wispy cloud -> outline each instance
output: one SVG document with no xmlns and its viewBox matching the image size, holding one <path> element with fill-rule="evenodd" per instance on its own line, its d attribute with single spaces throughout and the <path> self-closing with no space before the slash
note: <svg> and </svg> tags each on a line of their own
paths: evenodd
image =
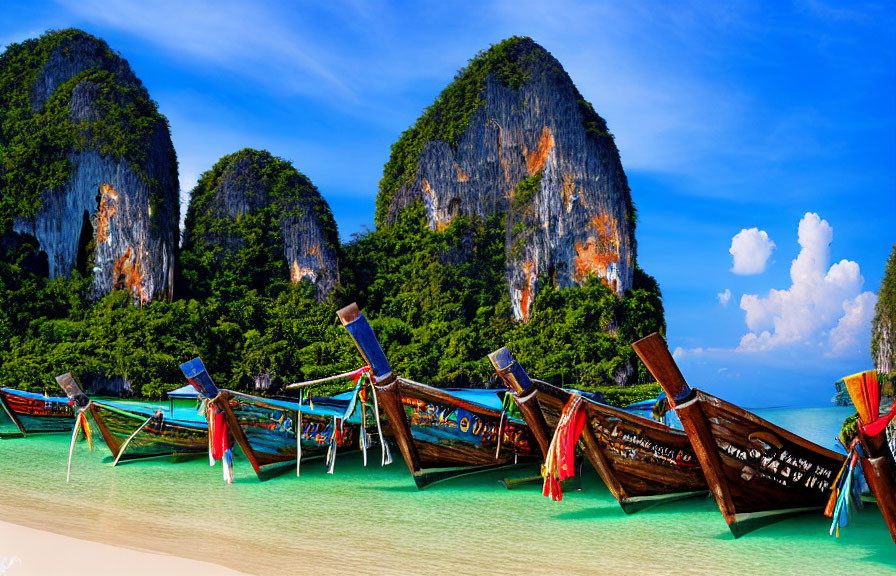
<svg viewBox="0 0 896 576">
<path fill-rule="evenodd" d="M 175 0 L 158 0 L 150 3 L 98 0 L 56 0 L 59 4 L 76 16 L 90 22 L 137 36 L 170 52 L 175 58 L 212 65 L 244 77 L 248 76 L 269 87 L 273 84 L 288 92 L 319 95 L 322 89 L 343 99 L 353 100 L 358 97 L 335 71 L 339 60 L 328 45 L 313 37 L 313 23 L 304 20 L 302 10 L 288 10 L 284 4 L 268 5 L 227 0 L 186 2 Z"/>
</svg>

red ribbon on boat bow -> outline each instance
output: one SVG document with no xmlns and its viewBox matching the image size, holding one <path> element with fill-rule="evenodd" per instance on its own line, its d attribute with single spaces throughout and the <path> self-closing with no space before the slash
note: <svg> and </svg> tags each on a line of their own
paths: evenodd
<svg viewBox="0 0 896 576">
<path fill-rule="evenodd" d="M 859 429 L 866 435 L 872 437 L 876 436 L 882 433 L 888 425 L 896 416 L 896 404 L 895 402 L 889 413 L 877 419 L 866 425 L 863 425 L 860 421 L 858 424 Z"/>
<path fill-rule="evenodd" d="M 586 413 L 582 405 L 583 400 L 581 396 L 573 393 L 564 408 L 554 433 L 543 468 L 542 473 L 544 480 L 543 495 L 557 501 L 563 500 L 561 482 L 575 474 L 575 450 L 577 442 L 583 431 L 586 420 Z"/>
<path fill-rule="evenodd" d="M 224 457 L 224 453 L 232 448 L 234 444 L 232 436 L 229 433 L 229 429 L 223 411 L 219 410 L 215 405 L 208 407 L 213 411 L 212 420 L 212 457 L 216 460 L 220 460 Z"/>
</svg>

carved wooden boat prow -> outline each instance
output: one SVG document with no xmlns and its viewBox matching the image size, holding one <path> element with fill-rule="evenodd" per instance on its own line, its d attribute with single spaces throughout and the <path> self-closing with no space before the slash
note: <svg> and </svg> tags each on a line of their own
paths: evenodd
<svg viewBox="0 0 896 576">
<path fill-rule="evenodd" d="M 663 503 L 707 494 L 707 485 L 686 434 L 657 422 L 595 401 L 583 395 L 582 402 L 587 415 L 581 438 L 583 452 L 626 513 L 632 513 Z M 575 392 L 532 379 L 505 347 L 489 354 L 489 359 L 509 390 L 546 456 L 561 412 Z"/>
<path fill-rule="evenodd" d="M 844 461 L 844 456 L 809 441 L 732 404 L 688 386 L 662 338 L 656 333 L 633 344 L 634 349 L 647 367 L 664 389 L 690 439 L 705 474 L 708 485 L 732 533 L 737 537 L 762 526 L 792 515 L 824 508 L 835 476 Z"/>
<path fill-rule="evenodd" d="M 501 411 L 465 399 L 454 393 L 395 376 L 372 329 L 356 304 L 352 304 L 336 312 L 340 321 L 352 336 L 360 352 L 372 370 L 377 400 L 386 417 L 388 426 L 387 431 L 398 446 L 419 489 L 448 478 L 511 465 L 534 458 L 533 450 L 535 441 L 530 431 L 522 422 L 502 420 Z"/>
<path fill-rule="evenodd" d="M 78 419 L 83 414 L 89 414 L 99 430 L 104 441 L 112 453 L 115 464 L 126 461 L 163 456 L 181 457 L 192 457 L 204 454 L 207 449 L 207 424 L 201 419 L 188 420 L 174 419 L 153 407 L 106 402 L 94 402 L 83 392 L 70 372 L 56 377 L 56 381 L 78 409 Z"/>
</svg>

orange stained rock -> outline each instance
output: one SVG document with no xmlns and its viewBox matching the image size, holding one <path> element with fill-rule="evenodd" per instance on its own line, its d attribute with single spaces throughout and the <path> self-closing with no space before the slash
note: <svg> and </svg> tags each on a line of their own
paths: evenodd
<svg viewBox="0 0 896 576">
<path fill-rule="evenodd" d="M 574 176 L 568 173 L 564 173 L 562 185 L 562 197 L 567 213 L 572 209 L 572 199 L 575 194 L 575 180 Z"/>
<path fill-rule="evenodd" d="M 99 208 L 96 217 L 97 221 L 96 228 L 96 241 L 99 243 L 105 242 L 109 236 L 110 222 L 111 217 L 117 212 L 117 204 L 118 196 L 116 191 L 109 183 L 103 183 L 100 188 L 101 195 Z"/>
<path fill-rule="evenodd" d="M 524 147 L 524 152 L 526 156 L 526 165 L 530 176 L 534 175 L 543 169 L 547 156 L 553 148 L 555 144 L 554 138 L 549 128 L 544 126 L 536 149 L 530 152 Z"/>
<path fill-rule="evenodd" d="M 428 181 L 425 177 L 422 180 L 422 185 L 424 194 L 428 196 L 430 196 L 434 193 Z"/>
<path fill-rule="evenodd" d="M 593 238 L 589 238 L 586 242 L 575 242 L 576 256 L 574 260 L 575 271 L 574 272 L 576 281 L 581 283 L 590 275 L 606 276 L 607 268 L 608 264 L 618 262 L 620 256 L 614 251 L 605 251 L 601 249 Z"/>
<path fill-rule="evenodd" d="M 139 258 L 130 245 L 124 255 L 116 259 L 113 265 L 113 289 L 117 290 L 122 289 L 126 289 L 143 304 L 149 300 L 149 296 L 145 291 Z"/>
<path fill-rule="evenodd" d="M 470 177 L 465 173 L 463 171 L 459 165 L 454 161 L 454 165 L 457 175 L 457 182 L 465 182 L 469 181 Z"/>
<path fill-rule="evenodd" d="M 591 226 L 597 236 L 602 239 L 611 240 L 616 241 L 617 231 L 616 220 L 605 211 L 591 219 Z"/>
<path fill-rule="evenodd" d="M 525 283 L 524 287 L 520 289 L 520 304 L 522 319 L 524 322 L 529 320 L 530 304 L 534 296 L 535 283 L 536 279 L 536 263 L 530 260 L 525 262 L 523 266 L 523 270 L 525 278 Z"/>
<path fill-rule="evenodd" d="M 291 268 L 291 283 L 299 283 L 302 279 L 307 278 L 314 282 L 316 279 L 316 274 L 312 268 L 298 265 L 300 264 L 294 258 Z"/>
</svg>

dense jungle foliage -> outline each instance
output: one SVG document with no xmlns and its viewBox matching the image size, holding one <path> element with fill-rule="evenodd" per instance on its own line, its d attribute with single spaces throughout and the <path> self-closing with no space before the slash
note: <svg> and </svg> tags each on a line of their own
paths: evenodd
<svg viewBox="0 0 896 576">
<path fill-rule="evenodd" d="M 245 289 L 245 279 L 229 276 L 211 283 L 210 295 L 202 299 L 184 298 L 134 306 L 126 292 L 114 292 L 92 303 L 87 296 L 88 279 L 73 271 L 72 277 L 51 280 L 28 271 L 27 264 L 37 248 L 27 242 L 14 251 L 7 249 L 0 259 L 0 385 L 54 391 L 53 376 L 69 370 L 84 381 L 101 384 L 125 377 L 136 395 L 153 396 L 183 383 L 178 364 L 199 354 L 221 385 L 237 389 L 253 389 L 257 381 L 268 376 L 275 386 L 350 370 L 360 365 L 360 357 L 334 315 L 339 307 L 355 300 L 368 315 L 396 371 L 411 378 L 443 386 L 479 386 L 494 379 L 486 354 L 506 344 L 534 376 L 560 384 L 604 391 L 607 397 L 623 403 L 656 394 L 658 387 L 617 388 L 616 376 L 639 369 L 632 381 L 650 381 L 628 344 L 642 335 L 664 328 L 662 303 L 656 283 L 639 269 L 635 288 L 621 300 L 595 278 L 578 287 L 558 289 L 544 278 L 528 324 L 513 321 L 503 273 L 503 233 L 503 222 L 455 222 L 444 232 L 431 232 L 412 221 L 423 215 L 407 212 L 397 226 L 359 236 L 343 247 L 343 284 L 329 299 L 318 305 L 313 285 L 272 282 L 263 290 Z"/>
</svg>

